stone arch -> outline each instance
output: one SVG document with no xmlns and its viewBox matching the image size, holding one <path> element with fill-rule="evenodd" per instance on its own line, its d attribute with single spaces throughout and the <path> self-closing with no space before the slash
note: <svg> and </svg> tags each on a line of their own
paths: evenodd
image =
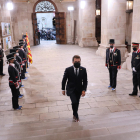
<svg viewBox="0 0 140 140">
<path fill-rule="evenodd" d="M 56 4 L 51 0 L 38 0 L 35 4 L 33 8 L 33 13 L 36 13 L 36 6 L 41 2 L 45 1 L 50 3 L 54 6 L 55 10 L 54 12 L 58 12 L 58 10 Z M 50 12 L 49 10 L 48 12 Z M 53 12 L 52 10 L 51 12 Z M 46 14 L 46 11 L 45 12 Z"/>
</svg>

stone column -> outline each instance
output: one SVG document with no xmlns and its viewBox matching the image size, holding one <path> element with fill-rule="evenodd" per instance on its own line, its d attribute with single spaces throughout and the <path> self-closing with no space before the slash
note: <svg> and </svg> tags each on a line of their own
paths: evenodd
<svg viewBox="0 0 140 140">
<path fill-rule="evenodd" d="M 97 51 L 96 54 L 101 56 L 104 57 L 106 56 L 106 50 L 109 46 L 109 39 L 115 39 L 115 47 L 121 50 L 122 61 L 125 61 L 125 55 L 127 51 L 125 43 L 125 37 L 126 19 L 126 0 L 102 0 L 101 20 L 101 42 L 100 46 Z"/>
<path fill-rule="evenodd" d="M 79 25 L 78 38 L 78 42 L 79 46 L 84 47 L 94 46 L 98 46 L 97 39 L 96 41 L 95 34 L 95 0 L 86 0 L 85 3 L 85 8 L 83 9 L 79 8 Z M 81 1 L 82 0 L 79 0 L 79 6 Z"/>
<path fill-rule="evenodd" d="M 134 3 L 133 7 L 133 11 L 132 26 L 132 39 L 131 37 L 132 42 L 131 43 L 133 42 L 140 43 L 140 13 L 139 15 L 140 11 L 140 0 L 135 0 Z M 127 58 L 125 63 L 124 63 L 122 68 L 130 70 L 132 70 L 131 67 L 131 63 L 132 53 L 133 51 L 131 46 L 131 53 L 128 54 L 128 58 Z"/>
</svg>

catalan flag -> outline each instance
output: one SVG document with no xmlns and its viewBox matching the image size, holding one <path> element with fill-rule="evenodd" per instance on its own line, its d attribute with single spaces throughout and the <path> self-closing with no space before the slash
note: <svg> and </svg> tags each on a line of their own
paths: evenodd
<svg viewBox="0 0 140 140">
<path fill-rule="evenodd" d="M 28 51 L 28 55 L 29 61 L 31 64 L 33 63 L 31 51 L 30 46 L 28 35 L 26 32 L 26 39 Z"/>
</svg>

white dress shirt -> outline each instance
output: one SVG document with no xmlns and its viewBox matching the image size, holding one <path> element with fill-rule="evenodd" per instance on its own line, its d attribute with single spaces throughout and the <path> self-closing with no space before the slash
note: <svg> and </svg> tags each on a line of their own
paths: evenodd
<svg viewBox="0 0 140 140">
<path fill-rule="evenodd" d="M 77 68 L 77 77 L 79 74 L 79 68 Z M 74 69 L 74 72 L 76 76 L 76 69 L 73 65 Z"/>
<path fill-rule="evenodd" d="M 113 52 L 114 50 L 114 46 L 113 49 L 110 49 L 110 52 Z"/>
<path fill-rule="evenodd" d="M 10 63 L 10 66 L 11 64 L 14 68 L 15 66 L 15 64 L 14 63 Z"/>
</svg>

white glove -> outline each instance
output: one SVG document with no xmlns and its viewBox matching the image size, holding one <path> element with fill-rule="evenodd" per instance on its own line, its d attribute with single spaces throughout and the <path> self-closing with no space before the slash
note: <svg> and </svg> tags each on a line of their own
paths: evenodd
<svg viewBox="0 0 140 140">
<path fill-rule="evenodd" d="M 20 88 L 19 87 L 19 83 L 17 81 L 15 84 L 16 89 Z"/>
<path fill-rule="evenodd" d="M 135 69 L 135 67 L 133 67 L 133 71 L 136 72 L 137 72 Z"/>
<path fill-rule="evenodd" d="M 107 69 L 109 68 L 107 67 L 106 67 Z"/>
</svg>

